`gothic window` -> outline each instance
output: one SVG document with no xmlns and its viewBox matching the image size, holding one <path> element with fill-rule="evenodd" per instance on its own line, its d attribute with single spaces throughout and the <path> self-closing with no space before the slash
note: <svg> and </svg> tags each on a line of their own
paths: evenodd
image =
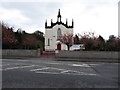
<svg viewBox="0 0 120 90">
<path fill-rule="evenodd" d="M 50 46 L 50 39 L 48 37 L 48 46 Z"/>
<path fill-rule="evenodd" d="M 62 29 L 58 28 L 57 33 L 57 39 L 59 40 L 60 39 L 62 34 L 61 35 L 61 30 Z"/>
</svg>

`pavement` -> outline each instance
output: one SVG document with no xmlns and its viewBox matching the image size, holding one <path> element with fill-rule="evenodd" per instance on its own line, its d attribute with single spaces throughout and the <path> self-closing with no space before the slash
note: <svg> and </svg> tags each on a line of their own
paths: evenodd
<svg viewBox="0 0 120 90">
<path fill-rule="evenodd" d="M 25 58 L 19 59 L 21 58 L 16 58 L 12 59 L 12 58 L 10 59 L 2 59 L 2 63 L 0 63 L 1 68 L 0 71 L 2 71 L 2 88 L 118 88 L 120 83 L 118 80 L 118 69 L 119 63 L 115 63 L 99 62 L 85 62 L 67 61 L 61 61 L 57 60 L 54 58 Z"/>
</svg>

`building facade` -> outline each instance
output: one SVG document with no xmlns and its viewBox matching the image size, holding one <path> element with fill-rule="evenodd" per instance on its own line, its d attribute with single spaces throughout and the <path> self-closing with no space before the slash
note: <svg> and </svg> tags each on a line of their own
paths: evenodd
<svg viewBox="0 0 120 90">
<path fill-rule="evenodd" d="M 60 9 L 59 9 L 57 17 L 57 21 L 54 23 L 51 18 L 51 24 L 49 27 L 47 24 L 47 20 L 45 23 L 45 50 L 48 51 L 55 51 L 56 49 L 59 50 L 67 50 L 67 46 L 64 44 L 60 42 L 61 37 L 65 35 L 66 34 L 67 35 L 71 34 L 70 35 L 72 34 L 73 36 L 73 31 L 74 23 L 72 18 L 72 25 L 70 26 L 69 27 L 68 22 L 66 18 L 66 23 L 62 22 L 61 18 L 62 18 L 61 14 L 60 13 Z"/>
</svg>

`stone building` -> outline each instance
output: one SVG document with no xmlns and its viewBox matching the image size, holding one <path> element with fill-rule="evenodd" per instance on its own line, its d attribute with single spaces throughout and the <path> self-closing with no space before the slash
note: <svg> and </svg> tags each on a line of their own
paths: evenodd
<svg viewBox="0 0 120 90">
<path fill-rule="evenodd" d="M 72 22 L 71 25 L 72 23 L 71 27 L 69 24 L 68 26 L 68 22 L 66 18 L 66 23 L 62 22 L 62 17 L 60 13 L 60 9 L 59 9 L 57 17 L 57 21 L 54 23 L 51 18 L 51 25 L 49 26 L 47 25 L 47 21 L 46 19 L 45 26 L 45 50 L 48 51 L 55 51 L 56 49 L 59 50 L 67 50 L 67 46 L 64 44 L 60 42 L 60 38 L 64 35 L 67 34 L 65 35 L 72 34 L 73 34 L 73 31 L 74 23 L 72 18 Z"/>
</svg>

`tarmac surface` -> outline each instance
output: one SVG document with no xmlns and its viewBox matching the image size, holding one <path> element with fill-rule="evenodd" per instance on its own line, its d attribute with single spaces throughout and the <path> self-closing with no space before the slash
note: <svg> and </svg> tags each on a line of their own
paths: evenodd
<svg viewBox="0 0 120 90">
<path fill-rule="evenodd" d="M 1 65 L 2 67 L 0 70 L 2 73 L 2 88 L 118 88 L 120 83 L 118 79 L 118 68 L 119 64 L 117 63 L 96 62 L 84 62 L 68 61 L 64 61 L 64 59 L 61 61 L 59 61 L 54 58 L 34 58 L 14 59 L 10 58 L 12 59 L 2 59 L 2 63 L 0 63 L 0 67 Z"/>
</svg>

